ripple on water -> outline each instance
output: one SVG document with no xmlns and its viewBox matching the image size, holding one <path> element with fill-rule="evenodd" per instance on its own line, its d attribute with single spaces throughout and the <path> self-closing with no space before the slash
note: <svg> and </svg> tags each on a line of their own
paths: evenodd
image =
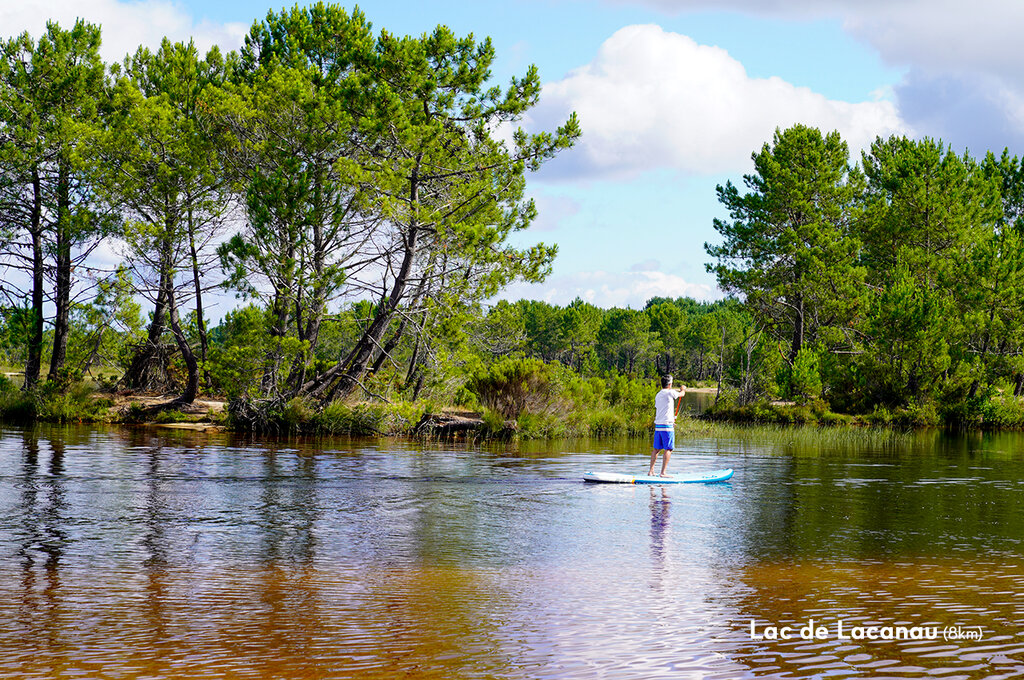
<svg viewBox="0 0 1024 680">
<path fill-rule="evenodd" d="M 685 467 L 733 467 L 738 473 L 729 485 L 643 488 L 583 485 L 578 478 L 583 469 L 633 469 L 646 463 L 646 444 L 578 446 L 571 455 L 424 449 L 405 444 L 259 444 L 212 439 L 163 439 L 148 433 L 90 433 L 83 437 L 61 429 L 26 444 L 26 433 L 0 433 L 0 674 L 7 677 L 567 678 L 984 677 L 1024 673 L 1024 648 L 1020 636 L 1024 566 L 1014 552 L 1022 533 L 1015 523 L 1016 491 L 999 484 L 1014 472 L 972 460 L 769 456 L 762 445 L 704 439 L 672 462 Z M 984 625 L 983 640 L 837 640 L 838 620 L 849 626 Z M 825 640 L 751 640 L 749 623 L 802 626 L 812 618 L 832 633 Z"/>
</svg>

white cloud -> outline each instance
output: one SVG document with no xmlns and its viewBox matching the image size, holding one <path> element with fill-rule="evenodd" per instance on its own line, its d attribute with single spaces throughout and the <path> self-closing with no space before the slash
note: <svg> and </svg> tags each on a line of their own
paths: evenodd
<svg viewBox="0 0 1024 680">
<path fill-rule="evenodd" d="M 982 70 L 999 73 L 1020 82 L 1020 28 L 1024 23 L 1024 3 L 1001 0 L 974 0 L 968 3 L 957 0 L 905 0 L 879 6 L 867 11 L 856 2 L 840 5 L 844 28 L 852 35 L 876 48 L 883 59 L 892 64 L 911 64 L 920 68 L 939 71 Z"/>
<path fill-rule="evenodd" d="M 36 39 L 44 32 L 47 20 L 57 21 L 63 28 L 70 28 L 78 18 L 100 25 L 102 30 L 101 56 L 109 63 L 122 61 L 127 54 L 132 53 L 141 45 L 153 48 L 165 37 L 175 41 L 193 39 L 202 53 L 215 44 L 226 50 L 238 49 L 249 27 L 241 23 L 217 24 L 206 21 L 196 22 L 186 9 L 177 3 L 155 0 L 128 3 L 115 0 L 30 0 L 23 2 L 5 2 L 0 8 L 0 31 L 7 38 L 27 31 Z"/>
<path fill-rule="evenodd" d="M 538 213 L 536 218 L 529 228 L 531 232 L 547 232 L 557 230 L 563 222 L 577 214 L 580 210 L 580 203 L 572 198 L 566 196 L 543 194 L 537 194 L 533 196 Z"/>
<path fill-rule="evenodd" d="M 1024 3 L 1012 0 L 829 0 L 611 0 L 616 4 L 648 6 L 670 14 L 699 10 L 736 11 L 785 19 L 821 19 L 838 18 L 847 32 L 876 48 L 883 59 L 893 64 L 950 70 L 981 67 L 1019 77 L 1019 33 L 1024 21 Z"/>
<path fill-rule="evenodd" d="M 660 270 L 660 262 L 656 259 L 650 258 L 634 264 L 630 267 L 629 271 L 634 272 L 643 272 L 656 271 Z"/>
<path fill-rule="evenodd" d="M 967 148 L 980 154 L 989 148 L 997 151 L 1007 145 L 1017 148 L 1024 144 L 1024 124 L 1019 103 L 1024 101 L 1024 71 L 1020 67 L 1020 29 L 1024 24 L 1024 3 L 1010 0 L 772 0 L 608 0 L 615 4 L 648 6 L 675 15 L 688 11 L 735 11 L 787 20 L 838 20 L 849 35 L 873 48 L 887 65 L 909 68 L 903 82 L 894 89 L 900 117 L 920 135 L 939 137 L 956 148 Z M 938 102 L 944 107 L 932 108 Z"/>
<path fill-rule="evenodd" d="M 601 308 L 622 307 L 641 308 L 651 297 L 689 297 L 700 300 L 712 300 L 721 298 L 721 293 L 711 285 L 691 283 L 677 275 L 654 271 L 609 272 L 604 271 L 551 276 L 543 284 L 530 284 L 518 283 L 506 288 L 499 296 L 504 299 L 517 300 L 522 298 L 540 300 L 553 304 L 566 305 L 578 297 Z"/>
<path fill-rule="evenodd" d="M 627 175 L 664 166 L 696 174 L 711 174 L 749 169 L 751 152 L 770 139 L 776 128 L 803 122 L 826 131 L 838 130 L 853 149 L 866 148 L 876 136 L 909 132 L 890 101 L 854 103 L 832 100 L 805 87 L 798 87 L 779 78 L 751 78 L 742 65 L 721 48 L 701 45 L 685 35 L 668 32 L 655 25 L 634 25 L 619 30 L 604 43 L 593 61 L 556 82 L 546 84 L 534 120 L 548 129 L 570 111 L 577 111 L 584 132 L 577 149 L 552 162 L 554 171 L 569 174 Z"/>
</svg>

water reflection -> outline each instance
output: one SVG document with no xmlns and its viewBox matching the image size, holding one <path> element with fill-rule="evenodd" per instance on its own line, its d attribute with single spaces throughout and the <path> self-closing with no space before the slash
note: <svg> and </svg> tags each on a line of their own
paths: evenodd
<svg viewBox="0 0 1024 680">
<path fill-rule="evenodd" d="M 870 672 L 902 677 L 937 675 L 956 677 L 990 677 L 1024 673 L 1024 646 L 1020 639 L 1020 622 L 1024 610 L 1019 599 L 1024 587 L 1020 560 L 964 562 L 914 559 L 897 563 L 810 562 L 785 564 L 767 563 L 749 566 L 741 577 L 749 589 L 737 602 L 742 619 L 755 621 L 760 632 L 771 626 L 793 628 L 790 640 L 737 640 L 736 657 L 757 676 L 814 677 Z M 800 630 L 812 620 L 825 631 L 819 638 L 801 635 Z M 901 626 L 908 633 L 901 639 L 893 639 Z M 926 629 L 937 633 L 934 640 L 923 634 Z M 872 632 L 878 639 L 857 639 Z"/>
<path fill-rule="evenodd" d="M 584 469 L 642 469 L 649 453 L 643 441 L 572 442 L 481 450 L 386 441 L 264 441 L 229 436 L 134 429 L 44 428 L 34 431 L 0 430 L 0 674 L 5 676 L 248 677 L 784 677 L 947 674 L 971 678 L 1024 670 L 1020 640 L 1024 581 L 1021 436 L 928 436 L 905 441 L 814 443 L 800 435 L 782 440 L 761 436 L 684 442 L 673 463 L 689 469 L 735 468 L 731 484 L 634 487 L 581 484 Z M 751 641 L 748 623 L 803 626 L 811 617 L 825 625 L 900 624 L 985 625 L 986 639 L 908 644 L 829 640 Z"/>
<path fill-rule="evenodd" d="M 652 588 L 656 591 L 664 590 L 666 575 L 666 544 L 668 536 L 671 500 L 667 486 L 650 485 L 649 489 L 651 518 L 650 523 L 650 539 L 652 562 Z"/>
<path fill-rule="evenodd" d="M 62 588 L 62 567 L 67 539 L 65 515 L 67 508 L 66 495 L 62 480 L 64 471 L 64 442 L 58 438 L 41 441 L 26 431 L 21 438 L 23 456 L 20 479 L 21 499 L 17 514 L 18 524 L 12 536 L 21 564 L 20 606 L 17 617 L 18 625 L 26 634 L 34 636 L 47 646 L 59 644 L 61 636 L 66 633 L 62 624 L 65 597 Z"/>
</svg>

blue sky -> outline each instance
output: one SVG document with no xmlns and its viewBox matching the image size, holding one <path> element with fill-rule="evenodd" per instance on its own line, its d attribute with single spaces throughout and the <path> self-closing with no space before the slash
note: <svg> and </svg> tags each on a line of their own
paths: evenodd
<svg viewBox="0 0 1024 680">
<path fill-rule="evenodd" d="M 542 213 L 531 230 L 515 236 L 517 244 L 557 243 L 560 251 L 552 275 L 545 284 L 511 286 L 505 296 L 538 298 L 564 305 L 578 295 L 602 306 L 640 306 L 653 294 L 718 299 L 714 278 L 704 270 L 704 242 L 718 239 L 711 220 L 724 216 L 715 199 L 715 186 L 729 179 L 738 183 L 750 167 L 750 154 L 768 141 L 774 128 L 799 122 L 840 131 L 855 155 L 877 135 L 902 134 L 940 138 L 957 150 L 980 155 L 989 149 L 1019 154 L 1024 138 L 1024 77 L 1019 70 L 1017 27 L 1024 25 L 1024 4 L 1010 0 L 756 0 L 509 0 L 502 2 L 372 0 L 359 5 L 376 29 L 416 35 L 444 23 L 458 33 L 492 37 L 498 54 L 493 77 L 501 83 L 536 63 L 546 87 L 540 104 L 523 123 L 529 129 L 553 128 L 572 110 L 579 114 L 584 135 L 579 145 L 530 178 L 530 191 Z M 38 36 L 47 17 L 69 24 L 77 15 L 103 25 L 106 59 L 118 59 L 140 43 L 154 45 L 164 36 L 234 49 L 252 22 L 283 6 L 253 2 L 73 0 L 27 1 L 0 6 L 0 30 L 10 35 L 25 29 Z"/>
</svg>

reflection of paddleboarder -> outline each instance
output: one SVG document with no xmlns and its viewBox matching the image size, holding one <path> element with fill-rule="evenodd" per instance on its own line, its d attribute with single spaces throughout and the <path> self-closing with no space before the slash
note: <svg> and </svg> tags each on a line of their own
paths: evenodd
<svg viewBox="0 0 1024 680">
<path fill-rule="evenodd" d="M 685 393 L 685 385 L 679 390 L 672 389 L 673 377 L 669 375 L 664 375 L 661 380 L 662 389 L 657 394 L 655 398 L 656 416 L 653 448 L 648 475 L 653 477 L 658 454 L 663 452 L 663 459 L 660 476 L 667 477 L 666 472 L 674 445 L 674 424 L 677 411 L 676 403 Z"/>
<path fill-rule="evenodd" d="M 650 526 L 650 545 L 652 564 L 652 578 L 651 587 L 658 591 L 664 591 L 669 582 L 666 571 L 667 561 L 666 551 L 668 540 L 670 512 L 670 500 L 668 492 L 665 486 L 657 486 L 652 485 L 650 489 L 650 509 L 651 513 Z"/>
<path fill-rule="evenodd" d="M 651 528 L 652 549 L 659 555 L 663 552 L 665 540 L 669 522 L 670 506 L 670 497 L 664 485 L 658 489 L 652 486 L 650 492 Z"/>
</svg>

